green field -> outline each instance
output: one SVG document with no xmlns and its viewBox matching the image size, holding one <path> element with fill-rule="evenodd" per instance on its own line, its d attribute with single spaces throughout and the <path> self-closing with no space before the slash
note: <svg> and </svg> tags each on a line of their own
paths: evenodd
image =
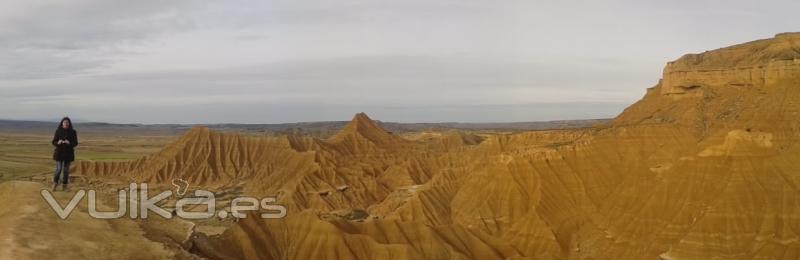
<svg viewBox="0 0 800 260">
<path fill-rule="evenodd" d="M 50 143 L 52 136 L 38 133 L 25 133 L 21 132 L 0 132 L 0 182 L 44 174 L 48 174 L 53 170 L 54 164 L 52 157 L 53 147 Z M 79 135 L 80 144 L 76 149 L 76 160 L 100 160 L 104 161 L 127 160 L 135 159 L 155 152 L 177 137 L 176 135 L 134 135 L 116 136 L 112 133 L 88 133 Z"/>
</svg>

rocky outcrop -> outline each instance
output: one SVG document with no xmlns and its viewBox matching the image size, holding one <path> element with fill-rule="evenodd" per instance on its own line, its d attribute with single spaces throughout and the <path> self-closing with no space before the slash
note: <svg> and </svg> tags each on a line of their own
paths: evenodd
<svg viewBox="0 0 800 260">
<path fill-rule="evenodd" d="M 604 128 L 555 131 L 540 131 L 476 136 L 427 134 L 411 142 L 386 131 L 364 114 L 359 114 L 339 133 L 327 140 L 304 137 L 246 137 L 194 129 L 160 153 L 133 162 L 115 163 L 80 162 L 77 170 L 100 179 L 131 178 L 159 183 L 180 176 L 198 184 L 222 188 L 241 182 L 247 194 L 276 195 L 291 210 L 285 219 L 260 219 L 254 214 L 208 242 L 207 250 L 246 259 L 753 259 L 795 259 L 800 251 L 800 119 L 800 76 L 798 68 L 797 34 L 781 34 L 772 39 L 761 40 L 684 57 L 668 64 L 661 82 Z"/>
<path fill-rule="evenodd" d="M 775 38 L 755 41 L 697 54 L 688 54 L 675 61 L 669 62 L 664 69 L 660 92 L 664 95 L 677 95 L 689 93 L 700 88 L 737 87 L 761 87 L 777 83 L 778 81 L 800 77 L 800 33 L 783 33 L 775 36 Z"/>
</svg>

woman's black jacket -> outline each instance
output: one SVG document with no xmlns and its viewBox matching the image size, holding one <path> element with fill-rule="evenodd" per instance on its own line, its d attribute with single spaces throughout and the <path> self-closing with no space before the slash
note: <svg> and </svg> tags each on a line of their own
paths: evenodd
<svg viewBox="0 0 800 260">
<path fill-rule="evenodd" d="M 66 161 L 70 162 L 74 161 L 74 147 L 78 145 L 77 133 L 73 128 L 66 129 L 59 127 L 55 132 L 52 142 L 55 148 L 53 155 L 53 160 L 60 161 Z M 58 144 L 58 140 L 68 140 L 69 144 L 64 143 Z"/>
</svg>

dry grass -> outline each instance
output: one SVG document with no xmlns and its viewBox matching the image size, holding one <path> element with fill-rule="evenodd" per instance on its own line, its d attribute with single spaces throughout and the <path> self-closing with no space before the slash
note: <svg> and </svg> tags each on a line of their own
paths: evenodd
<svg viewBox="0 0 800 260">
<path fill-rule="evenodd" d="M 37 134 L 20 132 L 0 132 L 0 182 L 35 175 L 49 173 L 54 168 L 52 157 L 53 148 L 50 143 L 51 135 Z M 114 133 L 97 133 L 80 134 L 79 138 L 80 144 L 76 149 L 76 160 L 91 160 L 106 161 L 134 159 L 157 151 L 178 136 L 172 135 L 129 135 L 119 136 Z"/>
</svg>

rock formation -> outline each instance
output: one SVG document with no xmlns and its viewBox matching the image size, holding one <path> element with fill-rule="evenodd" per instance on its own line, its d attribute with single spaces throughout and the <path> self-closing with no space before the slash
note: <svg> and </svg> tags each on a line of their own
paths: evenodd
<svg viewBox="0 0 800 260">
<path fill-rule="evenodd" d="M 249 259 L 657 259 L 797 259 L 800 255 L 800 145 L 800 33 L 785 33 L 772 38 L 682 57 L 666 66 L 662 80 L 607 126 L 574 130 L 539 131 L 481 136 L 448 135 L 411 141 L 387 132 L 363 114 L 359 114 L 339 133 L 327 140 L 295 136 L 273 137 L 248 137 L 196 128 L 159 153 L 131 162 L 113 163 L 77 162 L 75 171 L 104 180 L 133 180 L 167 184 L 172 178 L 183 178 L 200 187 L 217 188 L 240 186 L 250 195 L 275 196 L 290 209 L 286 219 L 261 219 L 252 214 L 212 240 L 204 254 Z"/>
</svg>

